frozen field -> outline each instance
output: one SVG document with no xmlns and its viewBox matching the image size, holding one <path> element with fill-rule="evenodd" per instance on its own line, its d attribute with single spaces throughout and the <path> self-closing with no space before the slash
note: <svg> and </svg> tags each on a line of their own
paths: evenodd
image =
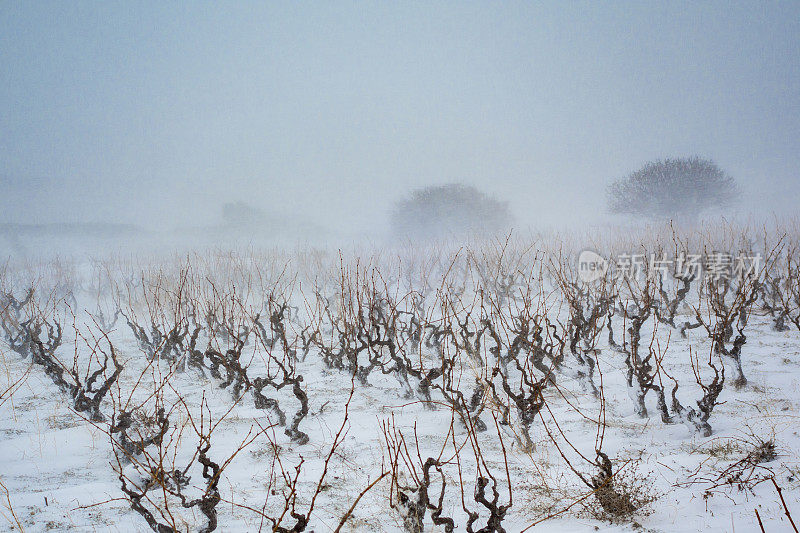
<svg viewBox="0 0 800 533">
<path fill-rule="evenodd" d="M 800 518 L 800 361 L 798 236 L 795 230 L 714 229 L 674 234 L 668 228 L 629 238 L 549 237 L 383 250 L 200 251 L 181 256 L 8 262 L 0 274 L 0 394 L 0 528 L 12 530 L 155 531 L 631 531 L 762 531 L 791 531 Z M 584 247 L 598 252 L 612 267 L 587 282 L 576 259 Z M 696 275 L 681 277 L 674 259 L 684 253 L 702 255 Z M 624 271 L 630 255 L 644 257 L 638 272 Z M 650 264 L 651 254 L 670 257 L 670 269 Z M 713 251 L 729 253 L 730 263 L 712 265 Z M 735 268 L 741 257 L 751 258 L 745 270 Z"/>
</svg>

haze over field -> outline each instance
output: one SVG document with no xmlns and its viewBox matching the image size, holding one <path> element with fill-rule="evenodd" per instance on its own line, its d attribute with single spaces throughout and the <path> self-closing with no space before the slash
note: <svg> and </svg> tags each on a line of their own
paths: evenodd
<svg viewBox="0 0 800 533">
<path fill-rule="evenodd" d="M 0 2 L 0 531 L 504 533 L 530 531 L 609 532 L 790 531 L 800 508 L 800 2 L 199 2 Z"/>
<path fill-rule="evenodd" d="M 17 224 L 116 223 L 156 229 L 224 227 L 223 205 L 242 201 L 262 212 L 270 231 L 284 238 L 385 236 L 393 203 L 416 188 L 460 181 L 508 202 L 519 227 L 604 221 L 606 185 L 657 158 L 698 155 L 712 159 L 741 184 L 743 205 L 762 214 L 797 212 L 800 153 L 800 5 L 796 3 L 708 2 L 701 4 L 560 3 L 448 4 L 408 3 L 262 4 L 163 3 L 3 2 L 0 17 L 0 222 Z"/>
</svg>

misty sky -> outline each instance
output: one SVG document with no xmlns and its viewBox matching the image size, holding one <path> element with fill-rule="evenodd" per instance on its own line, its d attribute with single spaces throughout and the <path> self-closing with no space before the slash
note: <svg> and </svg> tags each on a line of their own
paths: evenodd
<svg viewBox="0 0 800 533">
<path fill-rule="evenodd" d="M 0 222 L 112 221 L 138 223 L 149 227 L 216 224 L 224 202 L 242 200 L 279 214 L 308 217 L 339 232 L 378 231 L 385 226 L 390 203 L 416 186 L 463 181 L 509 201 L 518 219 L 535 224 L 577 215 L 590 219 L 603 210 L 605 185 L 653 158 L 696 154 L 711 158 L 741 182 L 746 195 L 781 212 L 796 212 L 800 195 L 800 2 L 606 3 L 326 2 L 310 3 L 14 2 L 0 2 Z"/>
</svg>

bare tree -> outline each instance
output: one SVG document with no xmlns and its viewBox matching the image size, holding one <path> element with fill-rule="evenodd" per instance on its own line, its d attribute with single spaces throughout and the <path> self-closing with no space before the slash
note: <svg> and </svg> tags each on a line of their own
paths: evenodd
<svg viewBox="0 0 800 533">
<path fill-rule="evenodd" d="M 397 236 L 416 238 L 435 238 L 455 235 L 476 234 L 490 235 L 506 231 L 512 223 L 512 217 L 507 204 L 487 195 L 471 186 L 459 184 L 447 184 L 447 185 L 427 187 L 413 191 L 409 196 L 396 203 L 391 214 L 391 229 L 393 234 Z"/>
<path fill-rule="evenodd" d="M 681 216 L 693 219 L 703 210 L 714 207 L 727 207 L 738 197 L 738 189 L 735 181 L 712 161 L 695 156 L 687 158 L 679 158 L 659 160 L 646 163 L 643 167 L 627 176 L 616 181 L 610 185 L 607 192 L 608 208 L 612 213 L 627 214 L 643 217 L 668 217 Z"/>
</svg>

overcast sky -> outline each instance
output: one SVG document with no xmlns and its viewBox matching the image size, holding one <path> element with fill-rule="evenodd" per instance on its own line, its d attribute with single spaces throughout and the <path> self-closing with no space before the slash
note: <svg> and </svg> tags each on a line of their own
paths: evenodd
<svg viewBox="0 0 800 533">
<path fill-rule="evenodd" d="M 654 158 L 697 154 L 713 159 L 739 181 L 749 196 L 781 212 L 797 212 L 800 192 L 800 2 L 590 3 L 357 2 L 279 3 L 205 2 L 0 2 L 0 222 L 113 221 L 148 225 L 205 225 L 216 222 L 224 202 L 242 200 L 271 212 L 306 217 L 343 232 L 384 228 L 390 203 L 414 187 L 458 181 L 470 183 L 509 201 L 518 218 L 535 224 L 575 216 L 591 218 L 604 209 L 604 186 Z"/>
</svg>

